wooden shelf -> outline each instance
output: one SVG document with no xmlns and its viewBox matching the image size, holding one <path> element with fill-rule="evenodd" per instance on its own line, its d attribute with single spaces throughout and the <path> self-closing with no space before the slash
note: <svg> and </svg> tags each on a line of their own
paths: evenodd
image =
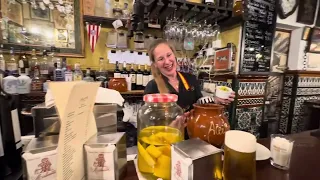
<svg viewBox="0 0 320 180">
<path fill-rule="evenodd" d="M 133 91 L 120 92 L 121 95 L 143 95 L 144 94 L 144 90 L 131 90 Z"/>
</svg>

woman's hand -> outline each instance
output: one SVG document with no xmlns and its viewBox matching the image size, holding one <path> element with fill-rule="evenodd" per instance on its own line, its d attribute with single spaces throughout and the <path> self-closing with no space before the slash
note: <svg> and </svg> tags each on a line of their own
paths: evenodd
<svg viewBox="0 0 320 180">
<path fill-rule="evenodd" d="M 218 97 L 214 97 L 214 101 L 216 104 L 220 104 L 227 105 L 234 101 L 235 96 L 235 92 L 233 91 L 230 95 L 228 99 L 223 99 Z"/>
<path fill-rule="evenodd" d="M 177 118 L 172 122 L 171 122 L 169 126 L 172 127 L 182 130 L 187 126 L 186 118 L 187 120 L 187 118 L 190 114 L 190 112 L 187 112 L 183 114 L 183 115 L 175 117 Z"/>
</svg>

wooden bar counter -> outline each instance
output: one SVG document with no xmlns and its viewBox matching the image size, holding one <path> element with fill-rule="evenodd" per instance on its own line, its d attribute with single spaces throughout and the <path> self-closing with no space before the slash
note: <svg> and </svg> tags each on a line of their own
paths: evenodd
<svg viewBox="0 0 320 180">
<path fill-rule="evenodd" d="M 291 165 L 289 171 L 280 170 L 270 165 L 270 160 L 261 161 L 257 161 L 257 180 L 320 180 L 320 138 L 310 136 L 310 131 L 306 131 L 301 133 L 290 135 L 295 141 L 294 147 L 291 160 Z M 128 161 L 127 174 L 124 180 L 138 180 L 138 179 L 133 161 Z M 257 141 L 270 149 L 270 138 L 257 140 Z"/>
</svg>

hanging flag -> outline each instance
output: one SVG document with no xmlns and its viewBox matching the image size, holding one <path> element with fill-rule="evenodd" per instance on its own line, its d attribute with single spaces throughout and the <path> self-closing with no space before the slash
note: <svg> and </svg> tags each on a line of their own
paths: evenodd
<svg viewBox="0 0 320 180">
<path fill-rule="evenodd" d="M 88 37 L 92 53 L 93 52 L 94 52 L 97 41 L 98 40 L 101 28 L 101 26 L 99 25 L 95 25 L 87 23 L 86 27 L 87 29 Z"/>
</svg>

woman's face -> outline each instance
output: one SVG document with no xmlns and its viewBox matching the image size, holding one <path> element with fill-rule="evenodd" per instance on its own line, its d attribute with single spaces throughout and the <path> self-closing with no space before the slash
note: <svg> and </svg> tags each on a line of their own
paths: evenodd
<svg viewBox="0 0 320 180">
<path fill-rule="evenodd" d="M 160 71 L 163 75 L 168 76 L 174 76 L 176 73 L 177 64 L 175 55 L 174 54 L 170 47 L 166 44 L 162 43 L 164 44 L 160 44 L 154 49 L 153 56 L 154 54 L 155 65 Z"/>
</svg>

